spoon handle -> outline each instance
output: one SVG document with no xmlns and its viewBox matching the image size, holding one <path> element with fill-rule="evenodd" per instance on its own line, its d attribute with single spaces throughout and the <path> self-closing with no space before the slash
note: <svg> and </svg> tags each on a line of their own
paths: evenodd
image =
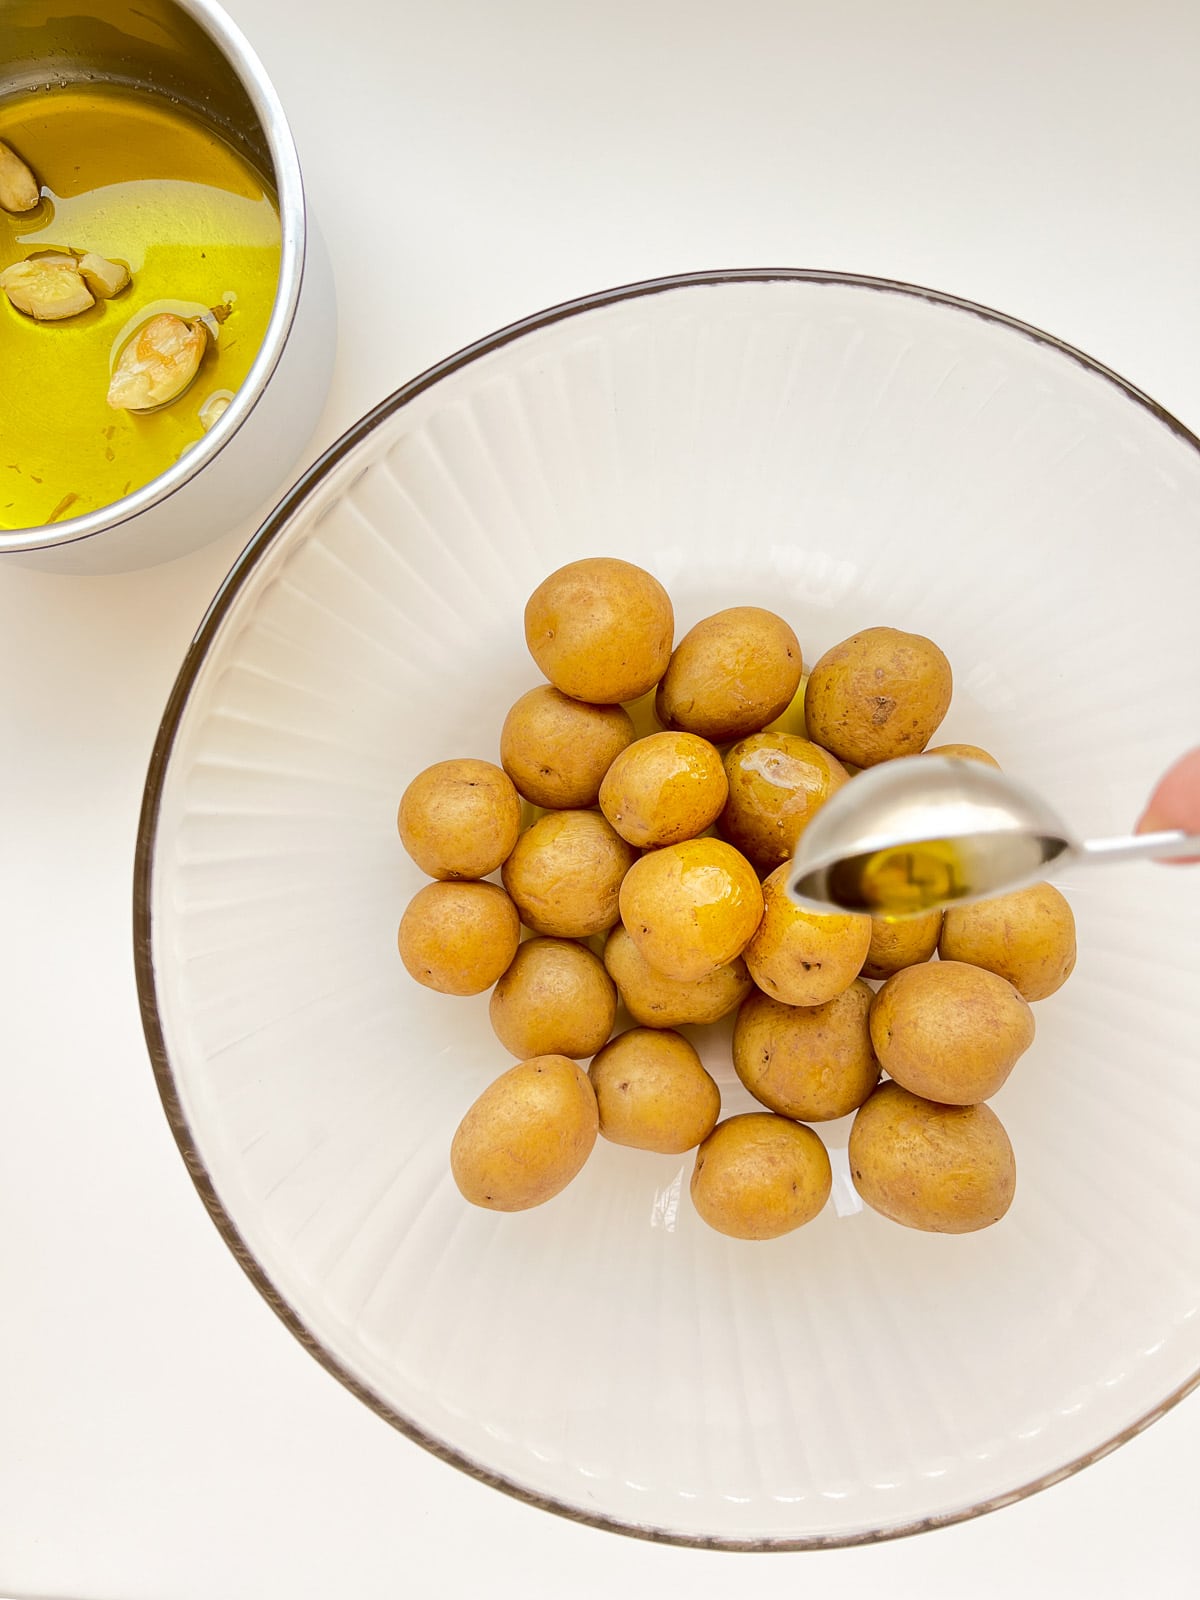
<svg viewBox="0 0 1200 1600">
<path fill-rule="evenodd" d="M 1100 863 L 1115 861 L 1142 859 L 1168 860 L 1192 856 L 1200 857 L 1200 836 L 1187 834 L 1180 831 L 1166 831 L 1147 834 L 1085 841 L 1080 848 L 1079 860 Z"/>
</svg>

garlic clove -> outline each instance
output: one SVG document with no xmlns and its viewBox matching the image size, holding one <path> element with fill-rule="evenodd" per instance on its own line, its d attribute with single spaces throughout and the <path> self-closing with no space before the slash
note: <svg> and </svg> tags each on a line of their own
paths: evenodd
<svg viewBox="0 0 1200 1600">
<path fill-rule="evenodd" d="M 40 190 L 36 179 L 27 164 L 4 142 L 0 140 L 0 208 L 10 213 L 23 213 L 36 208 L 40 201 Z"/>
<path fill-rule="evenodd" d="M 186 320 L 172 313 L 159 313 L 142 325 L 121 351 L 111 377 L 107 400 L 110 407 L 138 412 L 156 409 L 178 398 L 194 380 L 211 336 L 199 319 Z"/>
<path fill-rule="evenodd" d="M 211 394 L 198 411 L 198 419 L 204 431 L 209 431 L 218 422 L 230 405 L 234 397 L 233 392 L 228 390 L 219 390 Z"/>
<path fill-rule="evenodd" d="M 131 281 L 130 271 L 123 263 L 110 260 L 93 252 L 82 254 L 78 264 L 80 273 L 91 291 L 97 298 L 110 299 L 122 291 Z"/>
<path fill-rule="evenodd" d="M 96 302 L 79 273 L 78 265 L 72 256 L 42 256 L 15 263 L 0 273 L 0 287 L 17 310 L 39 321 L 58 321 L 73 317 L 88 309 Z"/>
</svg>

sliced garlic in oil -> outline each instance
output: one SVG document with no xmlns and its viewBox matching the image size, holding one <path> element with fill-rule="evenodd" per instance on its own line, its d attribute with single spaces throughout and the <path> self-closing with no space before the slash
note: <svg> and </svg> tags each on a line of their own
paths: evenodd
<svg viewBox="0 0 1200 1600">
<path fill-rule="evenodd" d="M 30 168 L 5 142 L 0 141 L 0 208 L 12 214 L 24 213 L 37 207 L 40 201 L 40 188 Z"/>
<path fill-rule="evenodd" d="M 94 305 L 94 298 L 80 274 L 78 264 L 72 256 L 43 254 L 12 265 L 0 272 L 0 287 L 17 310 L 39 321 L 60 321 L 76 316 Z"/>
<path fill-rule="evenodd" d="M 81 275 L 96 298 L 110 299 L 122 291 L 131 281 L 130 272 L 124 263 L 110 260 L 94 252 L 86 252 L 80 257 L 78 265 Z"/>
<path fill-rule="evenodd" d="M 198 413 L 198 419 L 205 432 L 209 431 L 226 411 L 234 398 L 233 391 L 221 390 L 213 392 L 205 401 Z"/>
<path fill-rule="evenodd" d="M 186 320 L 172 313 L 159 313 L 143 324 L 121 350 L 111 377 L 107 398 L 110 408 L 134 411 L 154 410 L 178 398 L 194 380 L 212 335 L 200 319 Z"/>
</svg>

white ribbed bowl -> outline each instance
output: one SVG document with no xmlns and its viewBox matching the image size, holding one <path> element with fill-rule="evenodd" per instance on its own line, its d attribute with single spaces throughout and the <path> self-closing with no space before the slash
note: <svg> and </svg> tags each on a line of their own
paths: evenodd
<svg viewBox="0 0 1200 1600">
<path fill-rule="evenodd" d="M 549 312 L 485 341 L 408 386 L 352 430 L 273 515 L 223 587 L 184 666 L 153 758 L 140 834 L 137 895 L 139 977 L 148 1038 L 171 1123 L 212 1215 L 253 1280 L 318 1358 L 393 1423 L 469 1471 L 573 1517 L 689 1542 L 804 1545 L 883 1536 L 995 1506 L 1066 1474 L 1145 1424 L 1194 1384 L 1200 1365 L 1200 1069 L 1196 1048 L 1200 878 L 1142 864 L 1075 879 L 1079 966 L 1067 989 L 1037 1007 L 1038 1040 L 995 1102 L 1018 1152 L 1018 1198 L 1004 1223 L 974 1237 L 922 1236 L 860 1209 L 845 1176 L 846 1122 L 822 1127 L 835 1167 L 834 1199 L 813 1225 L 771 1244 L 733 1243 L 700 1225 L 686 1194 L 691 1161 L 599 1144 L 580 1179 L 546 1208 L 509 1217 L 470 1209 L 448 1177 L 448 1143 L 464 1109 L 509 1060 L 490 1035 L 486 997 L 454 1001 L 414 986 L 395 954 L 395 924 L 420 879 L 395 836 L 397 797 L 419 767 L 456 754 L 494 758 L 505 708 L 538 678 L 522 642 L 522 602 L 548 570 L 586 553 L 624 556 L 649 566 L 675 597 L 678 632 L 725 604 L 766 603 L 790 617 L 809 660 L 855 629 L 882 622 L 934 635 L 955 663 L 956 700 L 939 737 L 983 743 L 1087 834 L 1126 830 L 1159 770 L 1197 735 L 1200 451 L 1194 438 L 1114 376 L 1043 335 L 975 307 L 899 285 L 810 274 L 742 273 L 637 286 Z M 728 1066 L 727 1031 L 707 1047 L 729 1113 L 751 1106 Z"/>
</svg>

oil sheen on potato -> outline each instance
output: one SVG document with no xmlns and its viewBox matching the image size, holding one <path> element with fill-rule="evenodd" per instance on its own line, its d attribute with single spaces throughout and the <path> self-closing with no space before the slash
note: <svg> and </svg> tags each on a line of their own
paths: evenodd
<svg viewBox="0 0 1200 1600">
<path fill-rule="evenodd" d="M 91 84 L 60 87 L 0 102 L 0 135 L 29 163 L 46 196 L 36 211 L 16 216 L 0 213 L 0 269 L 51 246 L 91 251 L 128 264 L 134 281 L 122 294 L 62 323 L 34 323 L 0 297 L 0 368 L 4 401 L 0 409 L 0 529 L 33 528 L 100 509 L 154 479 L 204 436 L 199 413 L 210 398 L 234 392 L 245 379 L 265 333 L 274 300 L 280 262 L 280 227 L 275 197 L 259 174 L 210 129 L 155 95 Z M 233 307 L 194 382 L 180 398 L 155 412 L 139 415 L 111 409 L 105 398 L 115 357 L 134 329 L 161 310 L 192 317 L 223 303 Z"/>
</svg>

